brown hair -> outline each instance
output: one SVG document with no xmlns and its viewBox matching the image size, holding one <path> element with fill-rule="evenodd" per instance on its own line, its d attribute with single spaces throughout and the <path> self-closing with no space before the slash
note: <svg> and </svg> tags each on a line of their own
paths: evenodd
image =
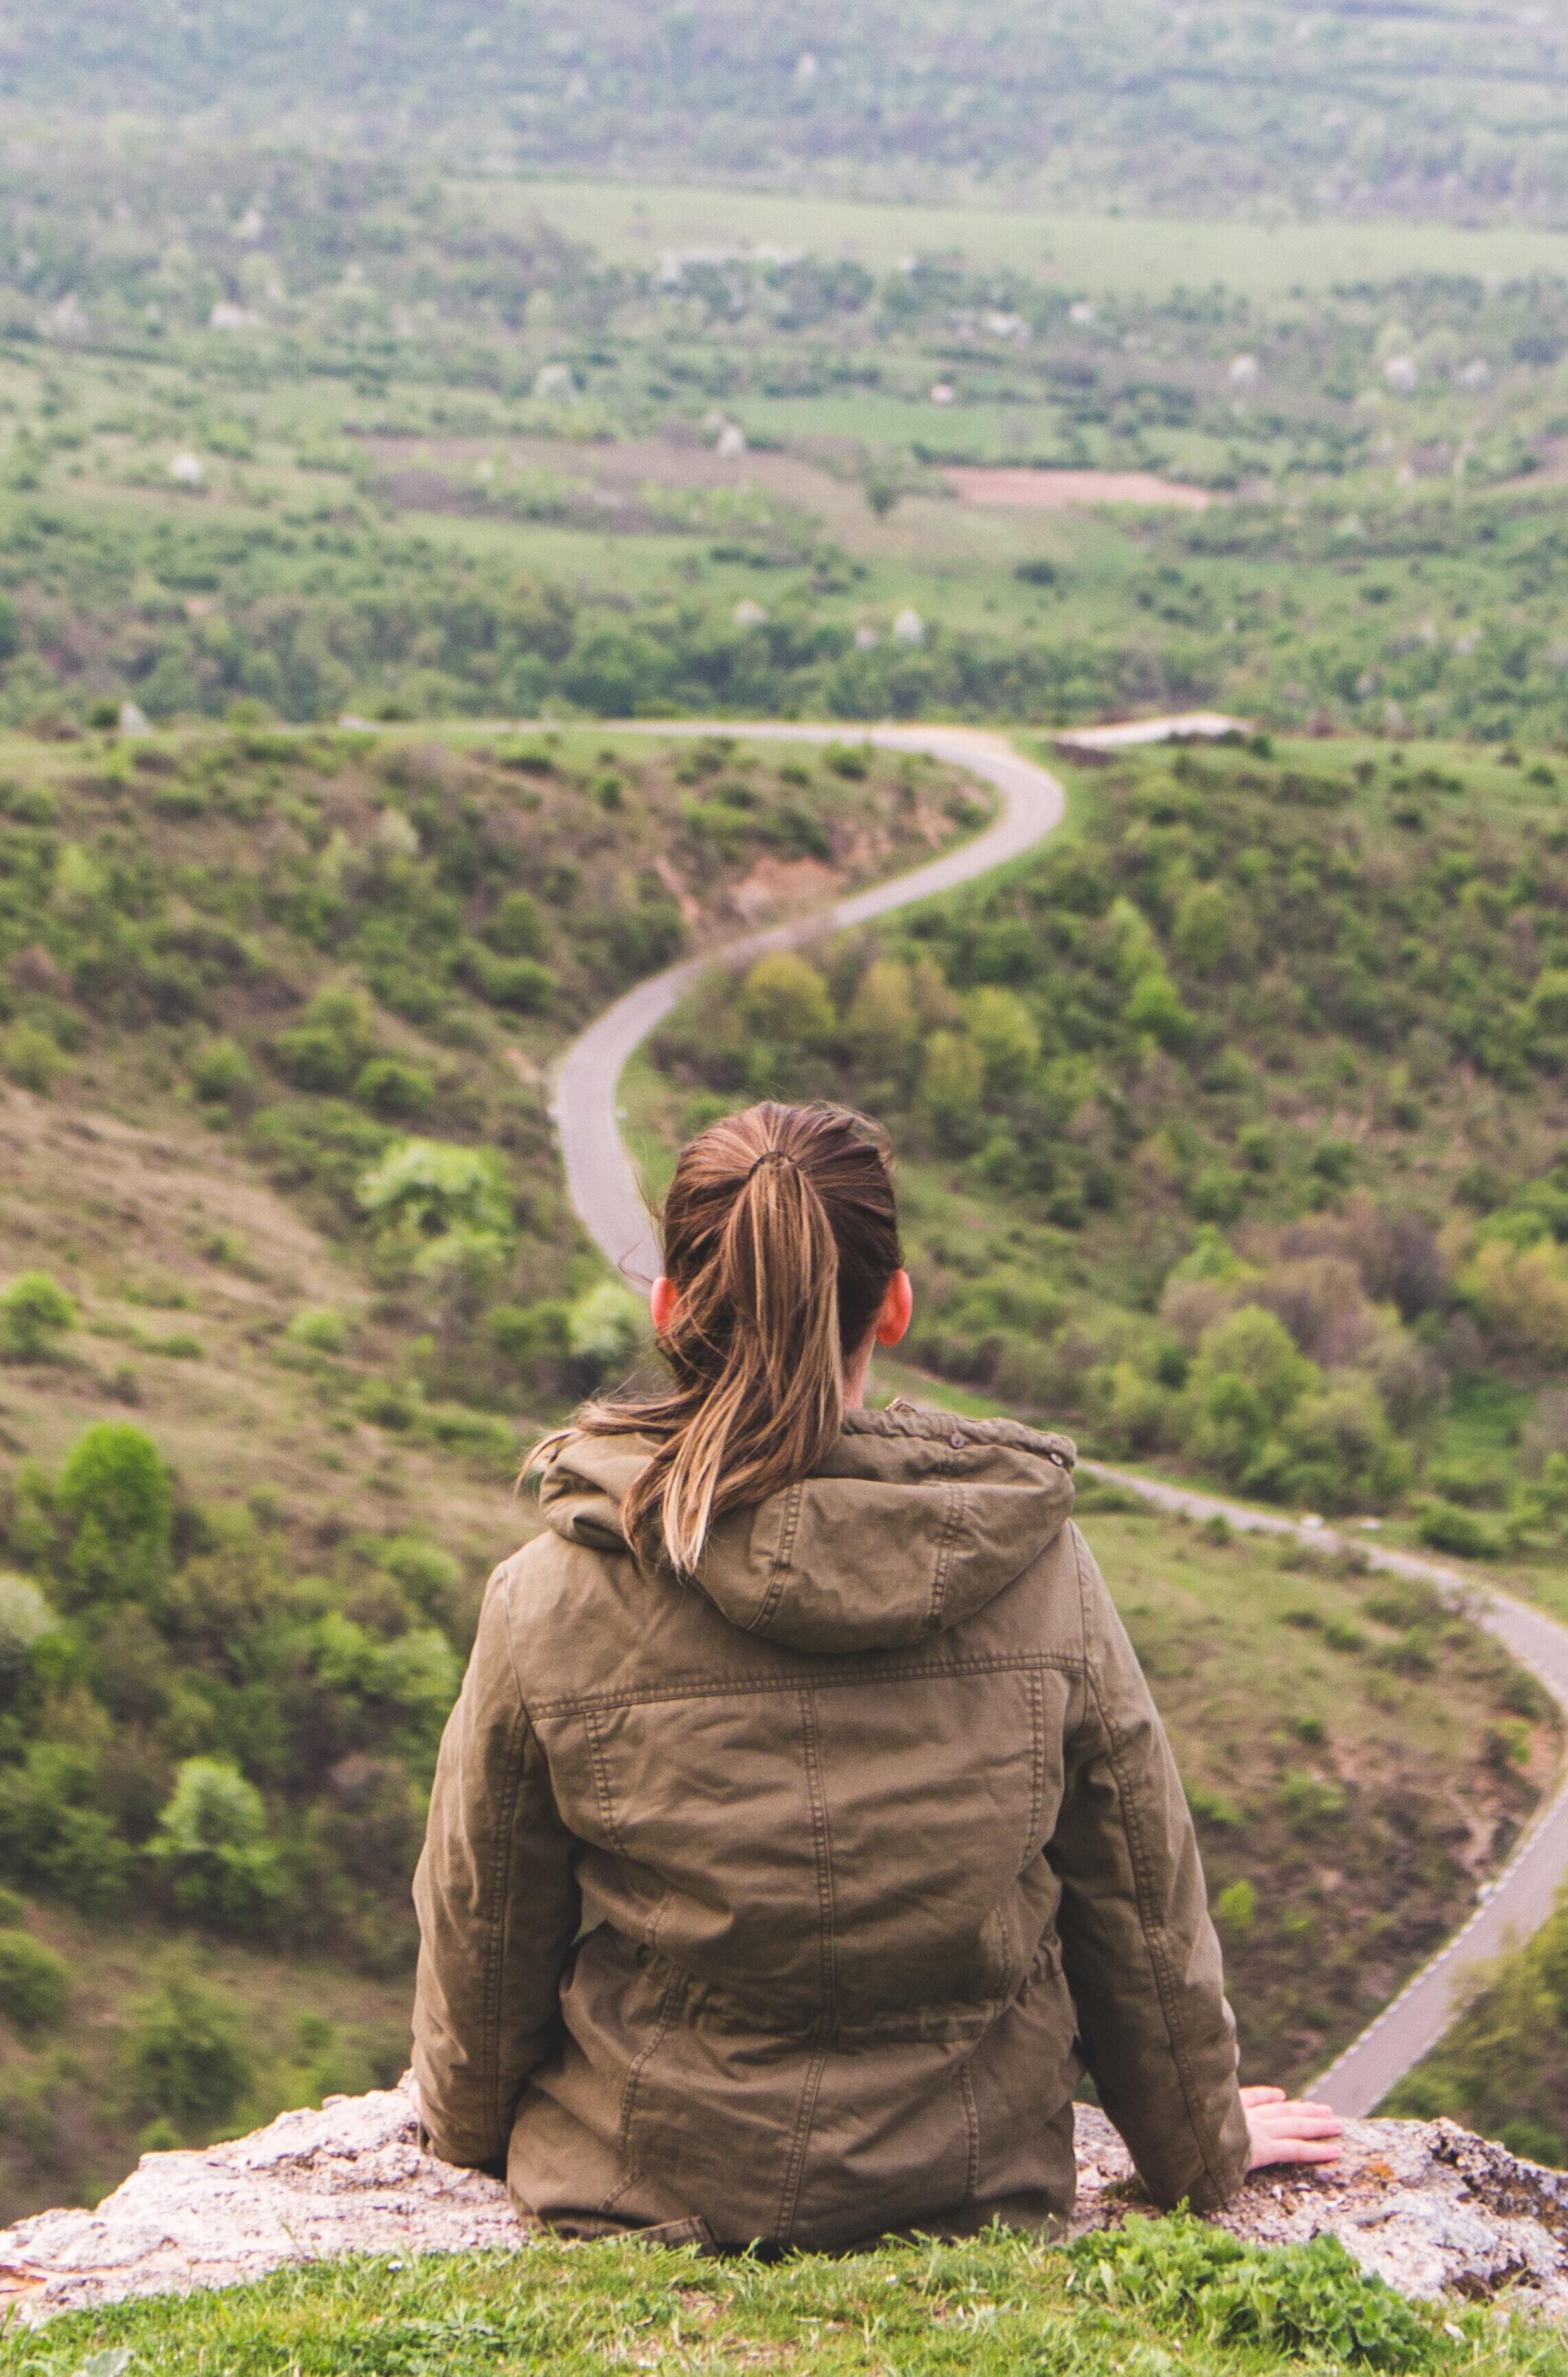
<svg viewBox="0 0 1568 2377">
<path fill-rule="evenodd" d="M 632 1485 L 622 1511 L 628 1538 L 646 1559 L 664 1559 L 681 1575 L 695 1572 L 714 1521 L 809 1475 L 843 1427 L 843 1364 L 866 1344 L 889 1284 L 902 1264 L 889 1153 L 878 1129 L 849 1109 L 763 1103 L 715 1123 L 687 1145 L 677 1163 L 662 1216 L 665 1272 L 681 1295 L 661 1343 L 674 1379 L 665 1393 L 585 1408 L 579 1424 L 592 1433 L 645 1432 L 660 1439 L 658 1449 Z"/>
</svg>

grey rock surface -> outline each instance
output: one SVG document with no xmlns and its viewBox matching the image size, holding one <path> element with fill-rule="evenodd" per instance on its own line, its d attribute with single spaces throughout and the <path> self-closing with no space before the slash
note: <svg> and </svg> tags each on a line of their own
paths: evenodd
<svg viewBox="0 0 1568 2377">
<path fill-rule="evenodd" d="M 1507 2288 L 1520 2306 L 1560 2318 L 1568 2313 L 1568 2175 L 1529 2163 L 1450 2122 L 1376 2119 L 1347 2121 L 1339 2162 L 1321 2172 L 1279 2170 L 1255 2173 L 1216 2220 L 1249 2241 L 1268 2245 L 1305 2242 L 1323 2233 L 1335 2234 L 1362 2266 L 1409 2296 L 1491 2297 Z M 1140 2204 L 1127 2150 L 1102 2113 L 1080 2108 L 1077 2127 L 1080 2192 L 1073 2233 L 1107 2225 Z"/>
<path fill-rule="evenodd" d="M 499 2181 L 446 2166 L 422 2148 L 411 2075 L 397 2089 L 329 2100 L 319 2111 L 289 2112 L 252 2135 L 200 2151 L 151 2154 L 96 2210 L 45 2211 L 0 2232 L 0 2304 L 26 2323 L 127 2297 L 238 2284 L 286 2265 L 363 2252 L 401 2260 L 421 2253 L 521 2247 L 528 2240 Z M 1349 2123 L 1341 2165 L 1324 2175 L 1259 2174 L 1219 2216 L 1226 2228 L 1260 2243 L 1287 2243 L 1335 2232 L 1361 2264 L 1411 2295 L 1494 2296 L 1506 2288 L 1520 2304 L 1559 2317 L 1568 2314 L 1568 2176 L 1533 2166 L 1446 2121 L 1368 2120 Z M 1143 2202 L 1124 2146 L 1102 2113 L 1081 2108 L 1078 2118 L 1080 2194 L 1074 2234 L 1118 2221 Z"/>
</svg>

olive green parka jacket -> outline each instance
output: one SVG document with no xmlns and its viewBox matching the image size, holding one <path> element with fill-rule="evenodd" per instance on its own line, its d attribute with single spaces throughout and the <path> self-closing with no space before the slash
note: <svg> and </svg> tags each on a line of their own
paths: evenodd
<svg viewBox="0 0 1568 2377">
<path fill-rule="evenodd" d="M 1014 1424 L 900 1409 L 853 1412 L 818 1475 L 717 1525 L 695 1585 L 640 1567 L 620 1533 L 620 1500 L 651 1449 L 645 1439 L 572 1435 L 550 1457 L 541 1485 L 547 1529 L 493 1575 L 463 1688 L 444 1736 L 415 1892 L 422 1932 L 414 2058 L 425 2127 L 437 2153 L 458 2165 L 502 2167 L 523 2216 L 580 2235 L 632 2228 L 717 2243 L 837 2248 L 896 2228 L 967 2234 L 992 2218 L 1047 2229 L 1073 2203 L 1072 2097 L 1085 2063 L 1155 2200 L 1212 2206 L 1237 2185 L 1248 2157 L 1231 2019 L 1186 1800 L 1139 1665 L 1071 1511 L 1072 1446 Z"/>
</svg>

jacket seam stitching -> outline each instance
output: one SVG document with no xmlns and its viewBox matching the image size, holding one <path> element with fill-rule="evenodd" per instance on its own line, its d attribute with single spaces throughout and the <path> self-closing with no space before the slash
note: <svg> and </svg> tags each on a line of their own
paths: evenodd
<svg viewBox="0 0 1568 2377">
<path fill-rule="evenodd" d="M 952 1481 L 943 1488 L 949 1502 L 936 1559 L 928 1622 L 934 1627 L 940 1620 L 951 1578 L 959 1534 L 969 1507 L 969 1499 L 963 1482 Z"/>
<path fill-rule="evenodd" d="M 781 2190 L 774 2233 L 780 2240 L 787 2240 L 796 2217 L 809 2135 L 813 2123 L 817 2098 L 829 2050 L 826 2039 L 817 2044 L 803 2081 L 799 2107 Z"/>
<path fill-rule="evenodd" d="M 820 1759 L 816 1714 L 808 1685 L 800 1691 L 804 1764 L 810 1804 L 817 1882 L 819 1926 L 819 1957 L 824 2014 L 831 2015 L 836 2009 L 836 1961 L 833 1938 L 834 1900 L 832 1883 L 831 1839 Z"/>
<path fill-rule="evenodd" d="M 1024 1848 L 1024 1866 L 1035 1856 L 1044 1806 L 1047 1762 L 1045 1742 L 1044 1699 L 1040 1674 L 1036 1668 L 1028 1673 L 1028 1695 L 1033 1750 L 1030 1811 Z"/>
<path fill-rule="evenodd" d="M 793 1571 L 793 1556 L 806 1486 L 800 1481 L 787 1491 L 778 1548 L 772 1561 L 761 1603 L 744 1630 L 754 1632 L 765 1624 L 772 1615 L 782 1595 L 785 1582 Z"/>
<path fill-rule="evenodd" d="M 581 1712 L 593 1774 L 601 1820 L 612 1846 L 625 1858 L 629 1854 L 616 1821 L 607 1766 L 599 1727 L 599 1717 L 608 1712 L 595 1704 L 585 1703 Z"/>
<path fill-rule="evenodd" d="M 679 1983 L 678 1971 L 673 1967 L 661 1999 L 653 2034 L 630 2062 L 623 2088 L 617 2132 L 617 2154 L 629 2167 L 626 2174 L 602 2205 L 602 2210 L 608 2210 L 641 2173 L 630 2156 L 630 2130 L 635 2112 L 635 2098 L 645 2068 L 664 2041 L 672 2025 Z"/>
<path fill-rule="evenodd" d="M 797 1674 L 773 1677 L 693 1678 L 631 1687 L 621 1692 L 569 1695 L 536 1701 L 532 1718 L 570 1716 L 591 1709 L 601 1712 L 684 1700 L 799 1692 L 803 1680 Z M 916 1683 L 994 1673 L 1059 1672 L 1083 1677 L 1087 1664 L 1083 1654 L 1073 1653 L 1030 1652 L 891 1667 L 856 1666 L 847 1670 L 822 1670 L 810 1676 L 811 1688 L 819 1690 L 867 1684 Z"/>
<path fill-rule="evenodd" d="M 1175 2001 L 1169 1961 L 1162 1927 L 1152 1922 L 1149 1900 L 1147 1857 L 1123 1763 L 1123 1742 L 1106 1714 L 1096 1681 L 1091 1675 L 1089 1684 L 1117 1782 L 1118 1799 L 1135 1883 L 1135 1899 L 1142 1935 L 1153 1972 L 1191 2133 L 1210 2184 L 1224 2194 L 1210 2152 L 1206 2128 L 1197 2105 L 1188 2040 Z"/>
</svg>

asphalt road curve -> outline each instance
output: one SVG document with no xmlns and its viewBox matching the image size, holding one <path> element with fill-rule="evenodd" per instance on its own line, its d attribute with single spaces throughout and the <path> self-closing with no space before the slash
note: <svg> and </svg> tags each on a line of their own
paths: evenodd
<svg viewBox="0 0 1568 2377">
<path fill-rule="evenodd" d="M 954 728 L 889 727 L 873 730 L 869 738 L 878 747 L 920 753 L 960 766 L 993 785 L 1002 794 L 999 814 L 976 838 L 924 866 L 821 910 L 714 945 L 636 985 L 602 1014 L 569 1047 L 557 1073 L 553 1108 L 571 1200 L 587 1231 L 609 1260 L 630 1281 L 644 1284 L 659 1269 L 656 1244 L 634 1166 L 620 1138 L 615 1093 L 621 1071 L 633 1052 L 716 960 L 746 964 L 765 953 L 856 925 L 964 884 L 1027 852 L 1059 823 L 1066 802 L 1061 785 L 1047 769 L 1022 757 L 1002 735 Z M 843 726 L 660 723 L 645 730 L 661 736 L 694 733 L 825 743 L 844 739 Z"/>
<path fill-rule="evenodd" d="M 962 885 L 1027 852 L 1059 824 L 1064 810 L 1063 788 L 1048 770 L 1023 758 L 1002 735 L 956 728 L 888 728 L 872 731 L 874 744 L 949 760 L 993 784 L 1002 796 L 999 815 L 976 839 L 919 868 L 814 913 L 718 944 L 635 986 L 602 1014 L 569 1048 L 557 1072 L 553 1107 L 569 1192 L 580 1219 L 604 1256 L 632 1283 L 646 1284 L 658 1272 L 657 1246 L 634 1165 L 620 1136 L 616 1094 L 620 1071 L 640 1045 L 715 960 L 738 962 L 860 923 Z M 1566 1777 L 1459 1930 L 1323 2074 L 1313 2092 L 1347 2117 L 1363 2117 L 1436 2044 L 1453 2017 L 1454 1988 L 1470 1966 L 1530 1936 L 1544 1922 L 1568 1869 L 1568 1781 Z M 1354 1545 L 1376 1569 L 1429 1581 L 1466 1607 L 1538 1678 L 1568 1715 L 1568 1629 L 1533 1607 L 1418 1557 L 1379 1548 L 1358 1535 Z M 1331 1531 L 1085 1462 L 1083 1468 L 1164 1507 L 1201 1520 L 1221 1514 L 1238 1530 L 1293 1535 L 1322 1548 L 1350 1547 Z M 659 722 L 644 731 L 660 735 L 696 733 L 820 742 L 841 738 L 842 726 Z"/>
<path fill-rule="evenodd" d="M 1347 2117 L 1362 2118 L 1437 2044 L 1456 2011 L 1455 1990 L 1470 1969 L 1528 1938 L 1546 1920 L 1568 1869 L 1568 1777 L 1564 1777 L 1521 1839 L 1502 1872 L 1484 1887 L 1466 1922 L 1312 2085 L 1310 2093 Z M 1220 1514 L 1237 1530 L 1290 1535 L 1321 1550 L 1356 1549 L 1375 1570 L 1430 1582 L 1505 1645 L 1568 1713 L 1568 1629 L 1538 1608 L 1437 1563 L 1341 1535 L 1318 1523 L 1310 1525 L 1084 1461 L 1084 1473 L 1119 1485 L 1166 1510 L 1181 1511 L 1200 1522 Z"/>
</svg>

